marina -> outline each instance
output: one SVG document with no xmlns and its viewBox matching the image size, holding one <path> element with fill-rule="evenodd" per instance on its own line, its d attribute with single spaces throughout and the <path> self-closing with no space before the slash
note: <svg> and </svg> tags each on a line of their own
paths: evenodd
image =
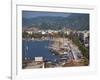
<svg viewBox="0 0 100 80">
<path fill-rule="evenodd" d="M 65 39 L 66 44 L 62 42 L 64 41 L 61 39 L 55 39 L 54 41 L 52 40 L 23 40 L 23 62 L 24 68 L 43 68 L 60 67 L 66 65 L 64 64 L 69 64 L 71 61 L 80 62 L 83 56 L 82 55 L 78 48 L 73 43 L 67 39 Z"/>
</svg>

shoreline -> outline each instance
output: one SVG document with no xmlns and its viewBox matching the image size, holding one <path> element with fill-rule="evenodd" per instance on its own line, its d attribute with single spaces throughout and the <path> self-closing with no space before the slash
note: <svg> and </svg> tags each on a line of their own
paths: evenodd
<svg viewBox="0 0 100 80">
<path fill-rule="evenodd" d="M 31 41 L 53 41 L 52 45 L 51 43 L 50 46 L 48 46 L 49 51 L 50 49 L 55 51 L 53 53 L 52 54 L 56 55 L 55 50 L 56 51 L 59 53 L 57 55 L 62 55 L 62 59 L 61 57 L 62 62 L 60 63 L 59 61 L 59 65 L 63 67 L 72 66 L 74 65 L 75 66 L 79 65 L 77 66 L 81 65 L 85 66 L 84 61 L 80 60 L 83 58 L 78 58 L 77 55 L 77 53 L 80 53 L 81 55 L 80 49 L 79 51 L 78 46 L 77 46 L 72 42 L 73 41 L 68 38 L 54 38 L 50 39 L 44 38 L 46 39 L 21 39 L 24 40 L 28 41 L 26 40 Z M 49 65 L 49 67 L 50 67 L 54 66 L 51 64 L 54 64 L 56 68 L 57 64 L 52 62 L 50 64 L 49 61 L 47 63 L 47 69 Z M 65 56 L 63 59 L 63 55 L 67 55 L 69 56 L 65 58 Z M 35 65 L 40 67 L 42 65 L 38 66 L 40 65 Z M 32 62 L 33 65 L 35 62 Z M 70 60 L 67 59 L 68 57 L 69 59 Z M 71 56 L 72 55 L 74 56 Z M 70 63 L 67 63 L 68 62 Z"/>
<path fill-rule="evenodd" d="M 54 40 L 48 39 L 23 39 L 21 40 L 30 41 L 52 41 Z"/>
</svg>

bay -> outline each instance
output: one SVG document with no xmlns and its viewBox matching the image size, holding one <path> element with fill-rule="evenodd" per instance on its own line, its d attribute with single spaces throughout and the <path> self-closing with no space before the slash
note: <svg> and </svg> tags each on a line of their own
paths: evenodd
<svg viewBox="0 0 100 80">
<path fill-rule="evenodd" d="M 57 55 L 53 55 L 53 53 L 50 53 L 52 52 L 48 49 L 48 45 L 49 47 L 51 43 L 52 45 L 52 41 L 46 40 L 28 40 L 30 41 L 23 40 L 22 43 L 22 54 L 23 60 L 26 58 L 32 60 L 34 60 L 36 56 L 37 57 L 42 57 L 46 60 L 55 61 L 55 60 L 59 60 L 61 58 Z"/>
</svg>

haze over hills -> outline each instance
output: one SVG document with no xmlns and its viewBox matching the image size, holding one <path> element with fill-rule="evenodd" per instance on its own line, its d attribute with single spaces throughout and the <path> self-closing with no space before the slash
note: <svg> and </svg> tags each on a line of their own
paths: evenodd
<svg viewBox="0 0 100 80">
<path fill-rule="evenodd" d="M 64 27 L 77 30 L 89 30 L 89 14 L 74 14 L 74 13 L 66 17 L 58 16 L 41 16 L 28 18 L 22 17 L 22 26 L 23 28 L 28 27 L 36 27 L 40 29 L 52 29 L 56 30 L 61 29 Z"/>
</svg>

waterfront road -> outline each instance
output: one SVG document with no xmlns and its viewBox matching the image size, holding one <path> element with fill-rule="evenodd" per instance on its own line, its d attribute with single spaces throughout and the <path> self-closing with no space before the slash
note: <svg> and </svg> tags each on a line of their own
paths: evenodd
<svg viewBox="0 0 100 80">
<path fill-rule="evenodd" d="M 74 59 L 75 61 L 79 61 L 82 56 L 82 53 L 81 52 L 75 44 L 70 41 L 68 42 L 68 46 L 70 49 L 70 56 L 69 54 L 70 59 Z"/>
</svg>

